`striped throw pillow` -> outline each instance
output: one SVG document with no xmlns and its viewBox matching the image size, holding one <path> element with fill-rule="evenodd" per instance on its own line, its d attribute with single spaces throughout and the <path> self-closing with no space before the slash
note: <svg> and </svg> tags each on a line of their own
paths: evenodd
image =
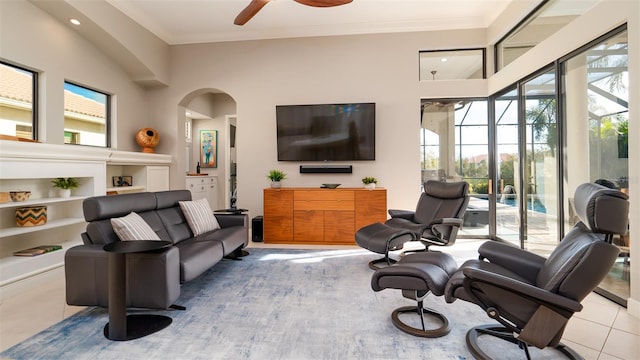
<svg viewBox="0 0 640 360">
<path fill-rule="evenodd" d="M 135 212 L 133 212 L 123 217 L 117 218 L 113 218 L 110 220 L 115 233 L 122 241 L 135 240 L 161 240 L 155 232 L 143 218 Z"/>
<path fill-rule="evenodd" d="M 190 228 L 195 236 L 214 230 L 220 229 L 220 225 L 214 215 L 207 200 L 205 198 L 193 201 L 179 201 L 179 205 L 185 217 Z"/>
</svg>

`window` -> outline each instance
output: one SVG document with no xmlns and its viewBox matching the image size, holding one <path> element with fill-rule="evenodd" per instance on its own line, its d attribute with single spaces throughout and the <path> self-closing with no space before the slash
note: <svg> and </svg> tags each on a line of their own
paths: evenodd
<svg viewBox="0 0 640 360">
<path fill-rule="evenodd" d="M 496 72 L 503 68 L 544 40 L 549 37 L 594 6 L 599 0 L 545 0 L 539 7 L 530 14 L 517 26 L 496 44 L 495 50 L 496 56 Z"/>
<path fill-rule="evenodd" d="M 64 83 L 64 140 L 65 144 L 72 144 L 105 147 L 109 147 L 109 136 L 108 136 L 110 112 L 110 96 L 104 93 L 68 82 Z"/>
<path fill-rule="evenodd" d="M 0 62 L 0 134 L 19 137 L 32 140 L 37 138 L 36 126 L 37 112 L 37 73 L 26 69 Z"/>
<path fill-rule="evenodd" d="M 430 51 L 421 51 L 419 54 L 419 81 L 448 80 L 482 79 L 486 76 L 485 67 L 485 49 L 470 49 L 468 50 Z"/>
</svg>

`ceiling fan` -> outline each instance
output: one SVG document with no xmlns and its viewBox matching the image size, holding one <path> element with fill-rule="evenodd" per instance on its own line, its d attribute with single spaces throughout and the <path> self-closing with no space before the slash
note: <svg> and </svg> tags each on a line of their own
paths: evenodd
<svg viewBox="0 0 640 360">
<path fill-rule="evenodd" d="M 235 19 L 234 22 L 235 25 L 243 25 L 246 23 L 264 7 L 270 0 L 252 0 L 247 7 L 242 10 Z M 331 7 L 343 5 L 347 4 L 352 2 L 352 0 L 293 0 L 301 4 L 314 7 Z"/>
</svg>

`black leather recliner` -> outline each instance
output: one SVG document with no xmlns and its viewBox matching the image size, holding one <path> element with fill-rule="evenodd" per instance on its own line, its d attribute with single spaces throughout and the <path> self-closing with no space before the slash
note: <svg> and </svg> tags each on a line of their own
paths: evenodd
<svg viewBox="0 0 640 360">
<path fill-rule="evenodd" d="M 580 355 L 559 342 L 565 327 L 572 315 L 582 309 L 581 301 L 602 281 L 616 260 L 619 251 L 616 246 L 611 244 L 614 234 L 625 234 L 627 230 L 629 204 L 627 195 L 617 190 L 586 182 L 576 189 L 574 200 L 576 214 L 580 221 L 567 233 L 547 259 L 509 244 L 492 241 L 485 242 L 479 248 L 479 259 L 469 260 L 457 267 L 452 257 L 445 253 L 430 252 L 407 255 L 396 264 L 376 271 L 372 277 L 371 285 L 374 292 L 389 288 L 402 290 L 403 296 L 417 301 L 417 306 L 399 308 L 392 313 L 392 321 L 396 327 L 413 335 L 425 337 L 437 337 L 446 335 L 449 331 L 449 321 L 443 314 L 423 307 L 423 301 L 430 292 L 438 296 L 443 295 L 448 303 L 460 299 L 479 305 L 497 324 L 475 327 L 467 332 L 467 346 L 476 359 L 491 359 L 478 345 L 478 336 L 491 335 L 518 345 L 530 359 L 529 346 L 540 348 L 553 347 L 571 359 L 581 359 Z M 402 321 L 399 315 L 409 313 L 418 314 L 423 322 L 421 328 L 413 327 Z M 440 321 L 441 327 L 434 329 L 426 329 L 423 315 L 428 315 Z"/>
<path fill-rule="evenodd" d="M 446 182 L 431 180 L 424 183 L 424 191 L 421 195 L 415 211 L 389 209 L 388 213 L 392 217 L 384 223 L 392 227 L 410 230 L 425 246 L 425 252 L 431 245 L 444 246 L 449 246 L 455 243 L 458 230 L 462 227 L 464 214 L 469 203 L 468 188 L 468 182 Z"/>
<path fill-rule="evenodd" d="M 626 233 L 628 220 L 628 196 L 622 192 L 587 182 L 577 188 L 574 196 L 576 212 L 581 221 L 568 232 L 549 257 L 545 258 L 513 246 L 495 242 L 486 242 L 479 249 L 479 259 L 466 261 L 450 278 L 444 290 L 447 303 L 459 299 L 475 303 L 485 310 L 488 316 L 497 321 L 501 325 L 489 325 L 472 328 L 467 334 L 467 343 L 472 354 L 479 359 L 489 359 L 488 355 L 479 348 L 477 338 L 482 334 L 492 335 L 519 345 L 529 358 L 528 346 L 532 345 L 539 348 L 554 347 L 570 358 L 582 358 L 560 342 L 565 326 L 572 315 L 582 309 L 581 301 L 602 281 L 616 260 L 619 249 L 610 243 L 613 235 Z"/>
<path fill-rule="evenodd" d="M 384 223 L 376 223 L 363 227 L 356 232 L 355 239 L 357 244 L 366 249 L 381 254 L 385 254 L 383 258 L 374 260 L 369 263 L 370 268 L 374 270 L 381 268 L 378 264 L 385 263 L 389 265 L 397 261 L 389 257 L 389 252 L 402 249 L 405 242 L 420 240 L 425 246 L 424 252 L 432 245 L 445 246 L 451 245 L 455 242 L 458 230 L 463 226 L 463 217 L 469 201 L 468 190 L 468 182 L 455 182 L 451 183 L 431 180 L 424 183 L 424 191 L 421 195 L 415 211 L 390 209 L 388 211 L 391 218 Z"/>
</svg>

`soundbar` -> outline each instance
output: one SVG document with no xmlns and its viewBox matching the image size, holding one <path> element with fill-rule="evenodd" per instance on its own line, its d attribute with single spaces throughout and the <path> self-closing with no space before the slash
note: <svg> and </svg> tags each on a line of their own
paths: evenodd
<svg viewBox="0 0 640 360">
<path fill-rule="evenodd" d="M 352 173 L 352 165 L 317 165 L 319 166 L 311 165 L 300 165 L 300 174 L 307 173 Z"/>
</svg>

